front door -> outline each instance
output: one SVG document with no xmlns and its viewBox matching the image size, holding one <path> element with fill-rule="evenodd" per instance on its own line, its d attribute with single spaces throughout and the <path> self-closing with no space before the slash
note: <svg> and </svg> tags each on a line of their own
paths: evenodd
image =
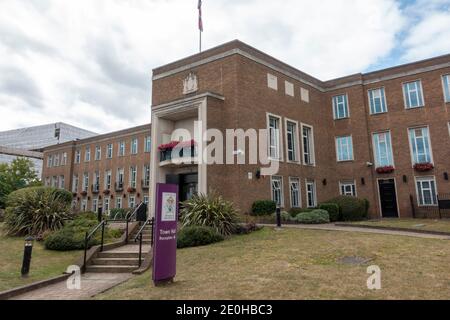
<svg viewBox="0 0 450 320">
<path fill-rule="evenodd" d="M 383 180 L 378 180 L 381 209 L 383 218 L 398 217 L 397 201 L 396 194 L 396 190 L 395 183 L 394 179 L 381 179 Z"/>
<path fill-rule="evenodd" d="M 198 193 L 197 192 L 198 180 L 198 175 L 199 174 L 195 173 L 193 174 L 189 174 L 181 175 L 180 180 L 180 201 L 184 201 L 192 198 L 194 194 Z"/>
</svg>

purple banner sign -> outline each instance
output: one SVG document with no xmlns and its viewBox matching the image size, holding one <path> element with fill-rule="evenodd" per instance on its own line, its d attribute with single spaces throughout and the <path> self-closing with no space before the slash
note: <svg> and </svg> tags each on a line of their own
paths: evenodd
<svg viewBox="0 0 450 320">
<path fill-rule="evenodd" d="M 162 282 L 172 281 L 176 274 L 176 252 L 177 244 L 176 244 L 178 212 L 178 185 L 157 183 L 156 188 L 156 201 L 154 227 L 153 263 L 153 281 L 155 285 Z"/>
</svg>

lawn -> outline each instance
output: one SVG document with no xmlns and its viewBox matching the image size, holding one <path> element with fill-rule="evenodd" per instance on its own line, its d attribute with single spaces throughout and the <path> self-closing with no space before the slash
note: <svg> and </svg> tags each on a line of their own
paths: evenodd
<svg viewBox="0 0 450 320">
<path fill-rule="evenodd" d="M 450 233 L 450 219 L 444 219 L 440 220 L 434 219 L 396 219 L 393 218 L 389 219 L 383 219 L 363 221 L 357 222 L 353 222 L 353 224 L 360 225 L 386 227 L 403 228 L 419 230 L 435 231 L 446 232 Z"/>
<path fill-rule="evenodd" d="M 278 231 L 267 227 L 260 231 L 247 235 L 234 237 L 218 244 L 202 247 L 177 250 L 177 275 L 174 284 L 155 288 L 151 282 L 151 271 L 136 277 L 121 285 L 98 296 L 97 299 L 450 299 L 450 275 L 448 271 L 450 251 L 449 241 L 441 240 L 363 233 L 290 229 Z M 382 289 L 375 291 L 367 290 L 366 281 L 369 276 L 366 272 L 368 265 L 378 265 L 381 269 Z M 357 256 L 374 259 L 363 265 L 353 265 L 343 264 L 338 260 L 346 256 Z"/>
<path fill-rule="evenodd" d="M 34 242 L 29 278 L 22 279 L 20 274 L 23 256 L 24 238 L 20 237 L 5 237 L 3 229 L 3 224 L 0 222 L 0 291 L 6 290 L 31 283 L 37 281 L 46 279 L 60 275 L 65 271 L 67 267 L 75 262 L 81 255 L 80 251 L 61 252 L 45 250 L 43 243 Z"/>
</svg>

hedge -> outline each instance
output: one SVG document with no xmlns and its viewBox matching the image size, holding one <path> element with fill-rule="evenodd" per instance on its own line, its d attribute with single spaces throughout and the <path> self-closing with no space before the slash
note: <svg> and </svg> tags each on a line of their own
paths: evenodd
<svg viewBox="0 0 450 320">
<path fill-rule="evenodd" d="M 254 216 L 258 216 L 269 215 L 275 212 L 276 210 L 276 205 L 275 201 L 269 200 L 258 200 L 253 203 L 252 208 L 252 215 Z"/>
<path fill-rule="evenodd" d="M 339 221 L 340 219 L 339 208 L 338 204 L 334 203 L 323 203 L 319 205 L 319 209 L 325 210 L 328 212 L 329 216 L 331 222 Z"/>
<path fill-rule="evenodd" d="M 313 208 L 292 208 L 289 210 L 289 214 L 292 215 L 290 216 L 295 218 L 299 213 L 307 212 L 310 212 L 314 210 Z"/>
<path fill-rule="evenodd" d="M 367 219 L 368 213 L 369 204 L 368 200 L 355 197 L 351 196 L 340 196 L 330 200 L 326 203 L 336 203 L 339 207 L 339 212 L 340 220 L 347 221 L 357 221 Z"/>
<path fill-rule="evenodd" d="M 200 246 L 207 245 L 212 243 L 219 242 L 224 240 L 223 236 L 216 232 L 213 228 L 204 226 L 190 226 L 182 228 L 178 233 L 177 238 L 177 247 L 182 248 Z"/>
<path fill-rule="evenodd" d="M 325 210 L 320 209 L 316 209 L 309 212 L 307 212 L 299 213 L 296 217 L 297 222 L 303 224 L 318 224 L 329 223 L 330 221 L 329 215 L 327 211 Z"/>
</svg>

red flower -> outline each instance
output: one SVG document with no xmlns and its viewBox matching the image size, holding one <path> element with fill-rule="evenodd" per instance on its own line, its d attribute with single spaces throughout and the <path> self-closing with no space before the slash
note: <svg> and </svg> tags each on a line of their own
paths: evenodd
<svg viewBox="0 0 450 320">
<path fill-rule="evenodd" d="M 396 169 L 391 165 L 387 166 L 385 166 L 376 168 L 376 172 L 380 174 L 389 173 L 393 172 Z"/>
<path fill-rule="evenodd" d="M 130 187 L 128 187 L 127 190 L 128 193 L 132 193 L 136 191 L 136 188 Z"/>
<path fill-rule="evenodd" d="M 415 170 L 420 172 L 432 170 L 434 167 L 435 166 L 431 163 L 427 162 L 428 163 L 416 163 L 414 166 L 414 168 Z"/>
<path fill-rule="evenodd" d="M 163 144 L 158 147 L 158 150 L 161 151 L 171 150 L 175 148 L 182 148 L 194 146 L 196 143 L 193 139 L 192 140 L 184 141 L 181 142 L 177 141 L 172 141 L 166 144 Z"/>
</svg>

